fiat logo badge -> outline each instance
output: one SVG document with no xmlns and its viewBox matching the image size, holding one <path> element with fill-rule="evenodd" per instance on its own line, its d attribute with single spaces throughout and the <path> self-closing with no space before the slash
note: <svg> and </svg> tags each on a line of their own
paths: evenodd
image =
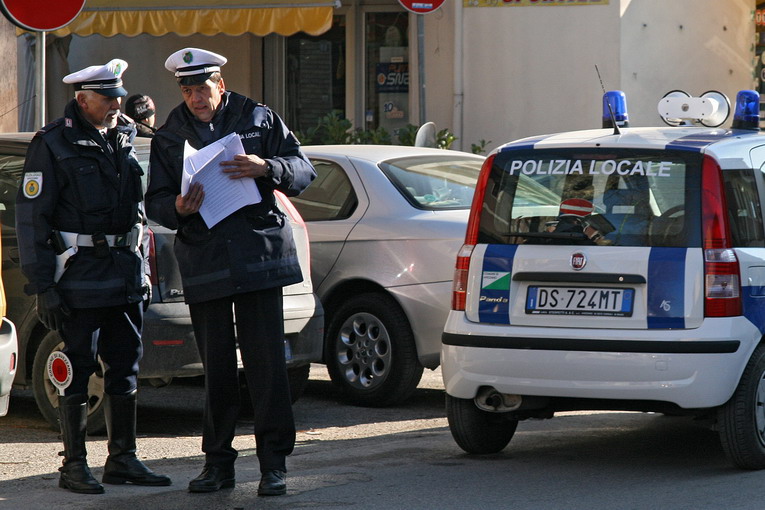
<svg viewBox="0 0 765 510">
<path fill-rule="evenodd" d="M 586 266 L 587 260 L 586 256 L 582 252 L 577 252 L 571 255 L 570 263 L 572 268 L 577 271 L 582 270 Z"/>
</svg>

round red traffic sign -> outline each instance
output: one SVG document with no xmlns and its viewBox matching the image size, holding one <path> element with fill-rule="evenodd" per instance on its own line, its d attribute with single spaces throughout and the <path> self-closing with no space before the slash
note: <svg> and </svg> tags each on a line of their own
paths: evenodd
<svg viewBox="0 0 765 510">
<path fill-rule="evenodd" d="M 399 2 L 403 7 L 412 12 L 419 14 L 423 14 L 431 12 L 439 8 L 444 2 L 444 0 L 419 1 L 415 0 L 399 0 Z"/>
<path fill-rule="evenodd" d="M 58 389 L 59 395 L 64 395 L 64 391 L 72 383 L 73 372 L 71 363 L 68 357 L 62 351 L 54 351 L 49 356 L 46 364 L 48 376 L 51 383 Z"/>
<path fill-rule="evenodd" d="M 15 25 L 26 30 L 37 31 L 53 31 L 67 25 L 77 17 L 85 4 L 85 0 L 58 0 L 54 1 L 46 0 L 0 0 L 0 7 L 7 18 Z"/>
<path fill-rule="evenodd" d="M 61 383 L 65 382 L 69 376 L 68 367 L 66 363 L 60 358 L 55 358 L 57 359 L 52 360 L 51 367 L 51 376 L 56 382 Z"/>
</svg>

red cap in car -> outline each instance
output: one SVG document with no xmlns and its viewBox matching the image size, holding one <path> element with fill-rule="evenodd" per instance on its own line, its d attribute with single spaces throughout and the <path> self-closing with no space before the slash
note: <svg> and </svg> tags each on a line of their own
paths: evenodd
<svg viewBox="0 0 765 510">
<path fill-rule="evenodd" d="M 584 217 L 590 215 L 594 209 L 593 203 L 585 199 L 575 198 L 567 199 L 560 203 L 560 207 L 559 216 L 571 216 Z"/>
</svg>

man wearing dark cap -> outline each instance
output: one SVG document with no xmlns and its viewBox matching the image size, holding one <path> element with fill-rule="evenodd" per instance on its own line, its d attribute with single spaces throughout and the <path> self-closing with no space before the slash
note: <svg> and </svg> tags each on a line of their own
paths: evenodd
<svg viewBox="0 0 765 510">
<path fill-rule="evenodd" d="M 179 84 L 183 102 L 171 111 L 167 120 L 152 140 L 150 185 L 146 195 L 148 216 L 168 228 L 177 229 L 175 250 L 197 342 L 205 369 L 206 395 L 202 448 L 206 458 L 202 473 L 188 485 L 191 492 L 210 492 L 235 485 L 234 463 L 238 453 L 232 446 L 240 404 L 238 387 L 237 350 L 238 345 L 254 409 L 254 430 L 261 473 L 258 494 L 265 496 L 286 494 L 286 457 L 294 450 L 295 434 L 284 349 L 282 287 L 303 280 L 288 220 L 277 206 L 273 191 L 278 190 L 291 197 L 300 193 L 315 178 L 315 171 L 300 149 L 298 141 L 274 111 L 239 94 L 227 91 L 219 69 L 227 62 L 224 56 L 196 48 L 186 48 L 173 53 L 164 64 Z M 185 143 L 197 150 L 232 133 L 239 135 L 245 153 L 223 162 L 218 170 L 232 179 L 253 179 L 263 200 L 241 208 L 209 228 L 199 212 L 206 191 L 193 182 L 185 195 L 180 194 Z"/>
<path fill-rule="evenodd" d="M 153 137 L 156 130 L 155 126 L 156 110 L 152 98 L 147 95 L 139 94 L 135 94 L 128 98 L 125 105 L 125 114 L 134 121 L 137 132 L 137 136 L 142 137 Z"/>
<path fill-rule="evenodd" d="M 65 343 L 63 351 L 71 365 L 71 383 L 62 390 L 58 405 L 64 449 L 59 486 L 76 493 L 104 493 L 104 487 L 93 477 L 86 460 L 85 440 L 88 408 L 88 381 L 102 360 L 104 369 L 104 408 L 108 437 L 108 455 L 102 481 L 109 484 L 170 485 L 170 478 L 153 473 L 136 456 L 136 398 L 138 363 L 142 355 L 141 330 L 148 285 L 146 253 L 142 253 L 142 172 L 129 139 L 132 134 L 116 128 L 121 102 L 126 93 L 121 77 L 128 64 L 117 58 L 102 66 L 92 66 L 64 77 L 63 82 L 74 86 L 75 98 L 65 108 L 64 116 L 39 130 L 29 145 L 17 201 L 16 225 L 22 269 L 29 282 L 24 290 L 37 298 L 37 314 L 43 326 L 58 333 Z"/>
</svg>

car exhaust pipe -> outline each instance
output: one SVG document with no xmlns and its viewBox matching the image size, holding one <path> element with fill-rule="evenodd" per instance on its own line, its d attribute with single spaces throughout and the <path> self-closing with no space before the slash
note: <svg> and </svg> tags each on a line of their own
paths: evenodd
<svg viewBox="0 0 765 510">
<path fill-rule="evenodd" d="M 500 413 L 513 411 L 519 409 L 522 403 L 522 396 L 514 394 L 505 394 L 498 392 L 494 387 L 483 387 L 479 389 L 477 396 L 473 400 L 479 409 L 490 412 Z"/>
</svg>

